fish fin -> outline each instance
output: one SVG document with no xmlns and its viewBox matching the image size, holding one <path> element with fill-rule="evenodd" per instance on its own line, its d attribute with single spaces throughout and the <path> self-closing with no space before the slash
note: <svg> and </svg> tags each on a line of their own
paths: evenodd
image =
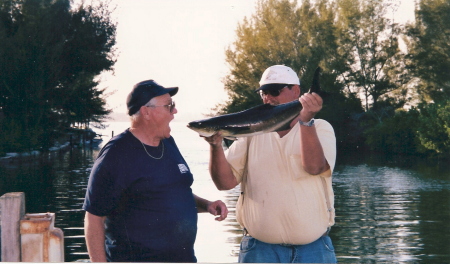
<svg viewBox="0 0 450 264">
<path fill-rule="evenodd" d="M 310 88 L 309 93 L 313 93 L 312 92 L 316 93 L 320 95 L 320 94 L 322 91 L 320 85 L 319 78 L 321 74 L 322 69 L 320 68 L 322 67 L 317 67 L 317 68 L 314 73 L 312 84 Z"/>
<path fill-rule="evenodd" d="M 223 141 L 226 147 L 229 148 L 234 142 L 235 141 L 231 140 L 224 138 Z"/>
<path fill-rule="evenodd" d="M 235 141 L 239 138 L 235 137 L 234 137 L 226 136 L 228 137 L 224 137 L 224 138 L 230 140 Z"/>
<path fill-rule="evenodd" d="M 315 70 L 312 83 L 308 92 L 309 93 L 313 93 L 313 92 L 317 94 L 324 99 L 324 103 L 325 101 L 325 100 L 329 95 L 330 94 L 323 90 L 322 89 L 320 85 L 320 79 L 319 81 L 322 72 L 322 68 L 320 66 Z"/>
</svg>

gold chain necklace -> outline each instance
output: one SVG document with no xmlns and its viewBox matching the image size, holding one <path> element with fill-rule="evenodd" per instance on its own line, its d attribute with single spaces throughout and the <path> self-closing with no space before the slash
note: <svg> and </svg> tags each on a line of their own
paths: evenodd
<svg viewBox="0 0 450 264">
<path fill-rule="evenodd" d="M 161 141 L 162 147 L 162 153 L 160 157 L 158 158 L 154 157 L 148 153 L 148 152 L 145 146 L 142 142 L 142 141 L 139 140 L 148 156 L 149 156 L 154 159 L 157 159 L 158 160 L 162 158 L 164 154 L 164 145 L 163 141 Z"/>
</svg>

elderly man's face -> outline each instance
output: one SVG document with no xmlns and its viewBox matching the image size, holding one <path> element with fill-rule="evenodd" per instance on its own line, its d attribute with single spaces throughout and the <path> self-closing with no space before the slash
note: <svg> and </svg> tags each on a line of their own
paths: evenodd
<svg viewBox="0 0 450 264">
<path fill-rule="evenodd" d="M 169 124 L 174 118 L 174 114 L 178 112 L 173 101 L 171 96 L 169 94 L 166 94 L 156 97 L 144 106 L 148 109 L 146 110 L 147 118 L 150 122 L 152 131 L 159 135 L 158 136 L 162 138 L 166 138 L 170 137 L 170 132 L 171 130 Z"/>
</svg>

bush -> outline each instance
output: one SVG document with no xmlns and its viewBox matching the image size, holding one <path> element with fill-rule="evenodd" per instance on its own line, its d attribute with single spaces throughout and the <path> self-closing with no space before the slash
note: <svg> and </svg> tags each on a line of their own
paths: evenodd
<svg viewBox="0 0 450 264">
<path fill-rule="evenodd" d="M 439 155 L 445 155 L 449 153 L 450 149 L 450 101 L 445 101 L 440 103 L 433 103 L 425 105 L 420 106 L 420 110 L 421 114 L 419 117 L 418 128 L 418 138 L 421 144 L 424 148 L 433 152 Z"/>
<path fill-rule="evenodd" d="M 366 143 L 370 150 L 385 153 L 414 154 L 424 152 L 417 137 L 417 125 L 419 118 L 419 111 L 413 109 L 409 111 L 399 110 L 391 117 L 387 118 L 365 131 Z"/>
</svg>

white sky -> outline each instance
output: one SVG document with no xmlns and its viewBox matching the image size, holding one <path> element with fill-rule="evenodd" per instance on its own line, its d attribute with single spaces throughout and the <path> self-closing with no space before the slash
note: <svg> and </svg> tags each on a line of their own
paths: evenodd
<svg viewBox="0 0 450 264">
<path fill-rule="evenodd" d="M 173 98 L 176 102 L 178 111 L 176 120 L 190 121 L 196 119 L 203 118 L 203 114 L 211 113 L 210 109 L 226 100 L 227 96 L 223 88 L 222 80 L 228 73 L 228 67 L 225 62 L 225 50 L 236 38 L 237 25 L 246 17 L 251 17 L 254 12 L 257 0 L 113 0 L 112 4 L 118 4 L 113 16 L 118 23 L 117 34 L 117 46 L 118 55 L 114 75 L 107 73 L 102 76 L 101 87 L 108 87 L 107 92 L 116 91 L 114 95 L 109 96 L 106 101 L 115 113 L 126 113 L 126 107 L 125 100 L 133 85 L 138 82 L 149 79 L 153 79 L 160 84 L 167 87 L 178 86 L 180 92 Z M 413 18 L 414 0 L 403 0 L 395 16 L 395 20 L 402 23 Z"/>
</svg>

